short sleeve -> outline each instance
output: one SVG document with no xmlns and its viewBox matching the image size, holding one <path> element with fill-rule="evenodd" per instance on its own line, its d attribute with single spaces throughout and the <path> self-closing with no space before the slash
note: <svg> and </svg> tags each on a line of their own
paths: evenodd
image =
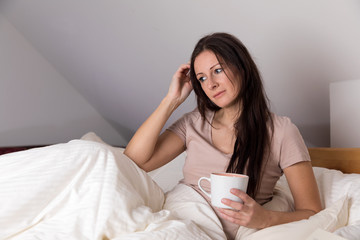
<svg viewBox="0 0 360 240">
<path fill-rule="evenodd" d="M 280 161 L 279 163 L 282 170 L 294 164 L 304 161 L 310 161 L 310 158 L 308 150 L 300 133 L 297 127 L 293 124 L 289 118 L 285 118 L 282 129 L 283 132 L 281 142 L 280 157 Z"/>
<path fill-rule="evenodd" d="M 174 133 L 180 137 L 185 144 L 186 138 L 186 122 L 187 114 L 186 114 L 181 117 L 181 118 L 176 121 L 166 129 Z"/>
</svg>

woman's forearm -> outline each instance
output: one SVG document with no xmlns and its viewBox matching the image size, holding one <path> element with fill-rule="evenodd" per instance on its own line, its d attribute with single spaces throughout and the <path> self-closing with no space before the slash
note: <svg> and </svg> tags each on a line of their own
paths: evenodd
<svg viewBox="0 0 360 240">
<path fill-rule="evenodd" d="M 156 147 L 159 142 L 168 140 L 164 134 L 164 139 L 159 138 L 162 129 L 173 112 L 189 95 L 192 90 L 191 80 L 187 74 L 191 65 L 187 64 L 182 64 L 175 73 L 170 84 L 168 93 L 157 108 L 140 127 L 136 132 L 125 149 L 124 154 L 133 160 L 137 165 L 145 170 L 150 170 L 160 166 L 171 160 L 174 155 L 179 154 L 178 149 L 182 148 L 182 143 L 174 146 L 173 142 L 167 143 L 169 145 L 162 145 L 162 148 L 155 148 Z M 159 155 L 151 160 L 152 156 L 162 151 L 160 158 Z M 166 148 L 171 147 L 170 151 Z M 155 149 L 157 152 L 153 153 Z M 146 169 L 144 169 L 146 163 Z"/>
<path fill-rule="evenodd" d="M 307 219 L 318 212 L 311 210 L 296 210 L 298 211 L 290 212 L 285 212 L 271 211 L 270 210 L 267 218 L 264 222 L 264 228 L 276 225 L 283 224 L 300 220 Z"/>
<path fill-rule="evenodd" d="M 124 152 L 124 154 L 130 158 L 140 167 L 150 159 L 154 151 L 157 141 L 162 129 L 169 118 L 178 105 L 177 102 L 169 98 L 165 97 L 156 109 L 140 127 L 136 132 L 128 144 Z"/>
</svg>

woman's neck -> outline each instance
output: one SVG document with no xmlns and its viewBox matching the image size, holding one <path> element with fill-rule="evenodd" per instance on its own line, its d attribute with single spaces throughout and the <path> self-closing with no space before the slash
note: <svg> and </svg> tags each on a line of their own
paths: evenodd
<svg viewBox="0 0 360 240">
<path fill-rule="evenodd" d="M 240 115 L 239 108 L 222 108 L 216 112 L 214 117 L 215 123 L 215 124 L 219 124 L 221 126 L 229 128 L 233 128 L 233 127 L 239 116 Z"/>
</svg>

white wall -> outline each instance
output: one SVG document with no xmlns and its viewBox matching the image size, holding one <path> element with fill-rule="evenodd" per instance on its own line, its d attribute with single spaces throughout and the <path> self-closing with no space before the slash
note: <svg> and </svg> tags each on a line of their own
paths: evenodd
<svg viewBox="0 0 360 240">
<path fill-rule="evenodd" d="M 63 142 L 80 137 L 89 131 L 94 131 L 108 141 L 114 144 L 121 145 L 126 142 L 107 121 L 101 117 L 97 111 L 55 70 L 23 37 L 14 27 L 14 26 L 0 15 L 0 111 L 1 115 L 0 120 L 0 146 L 29 145 L 47 144 Z"/>
<path fill-rule="evenodd" d="M 333 83 L 330 84 L 330 108 L 331 130 L 331 147 L 360 148 L 360 79 L 355 80 L 351 80 Z"/>
<path fill-rule="evenodd" d="M 281 115 L 289 116 L 299 128 L 308 146 L 330 146 L 330 124 L 329 83 L 360 78 L 360 0 L 354 0 L 225 0 L 187 0 L 177 1 L 155 0 L 124 0 L 118 1 L 74 0 L 2 0 L 0 9 L 9 20 L 25 37 L 82 95 L 86 100 L 128 140 L 137 128 L 155 108 L 165 94 L 172 75 L 180 63 L 188 61 L 195 42 L 204 34 L 215 31 L 227 31 L 239 37 L 247 46 L 261 70 L 267 92 L 272 104 L 272 110 Z M 171 121 L 196 105 L 192 96 L 175 114 Z"/>
</svg>

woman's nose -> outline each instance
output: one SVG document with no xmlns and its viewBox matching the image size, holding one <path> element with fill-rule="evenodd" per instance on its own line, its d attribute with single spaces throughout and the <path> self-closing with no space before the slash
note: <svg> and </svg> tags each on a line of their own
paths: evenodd
<svg viewBox="0 0 360 240">
<path fill-rule="evenodd" d="M 208 79 L 207 83 L 207 87 L 212 90 L 213 89 L 215 89 L 218 85 L 218 83 L 212 78 L 208 78 L 207 81 Z"/>
</svg>

